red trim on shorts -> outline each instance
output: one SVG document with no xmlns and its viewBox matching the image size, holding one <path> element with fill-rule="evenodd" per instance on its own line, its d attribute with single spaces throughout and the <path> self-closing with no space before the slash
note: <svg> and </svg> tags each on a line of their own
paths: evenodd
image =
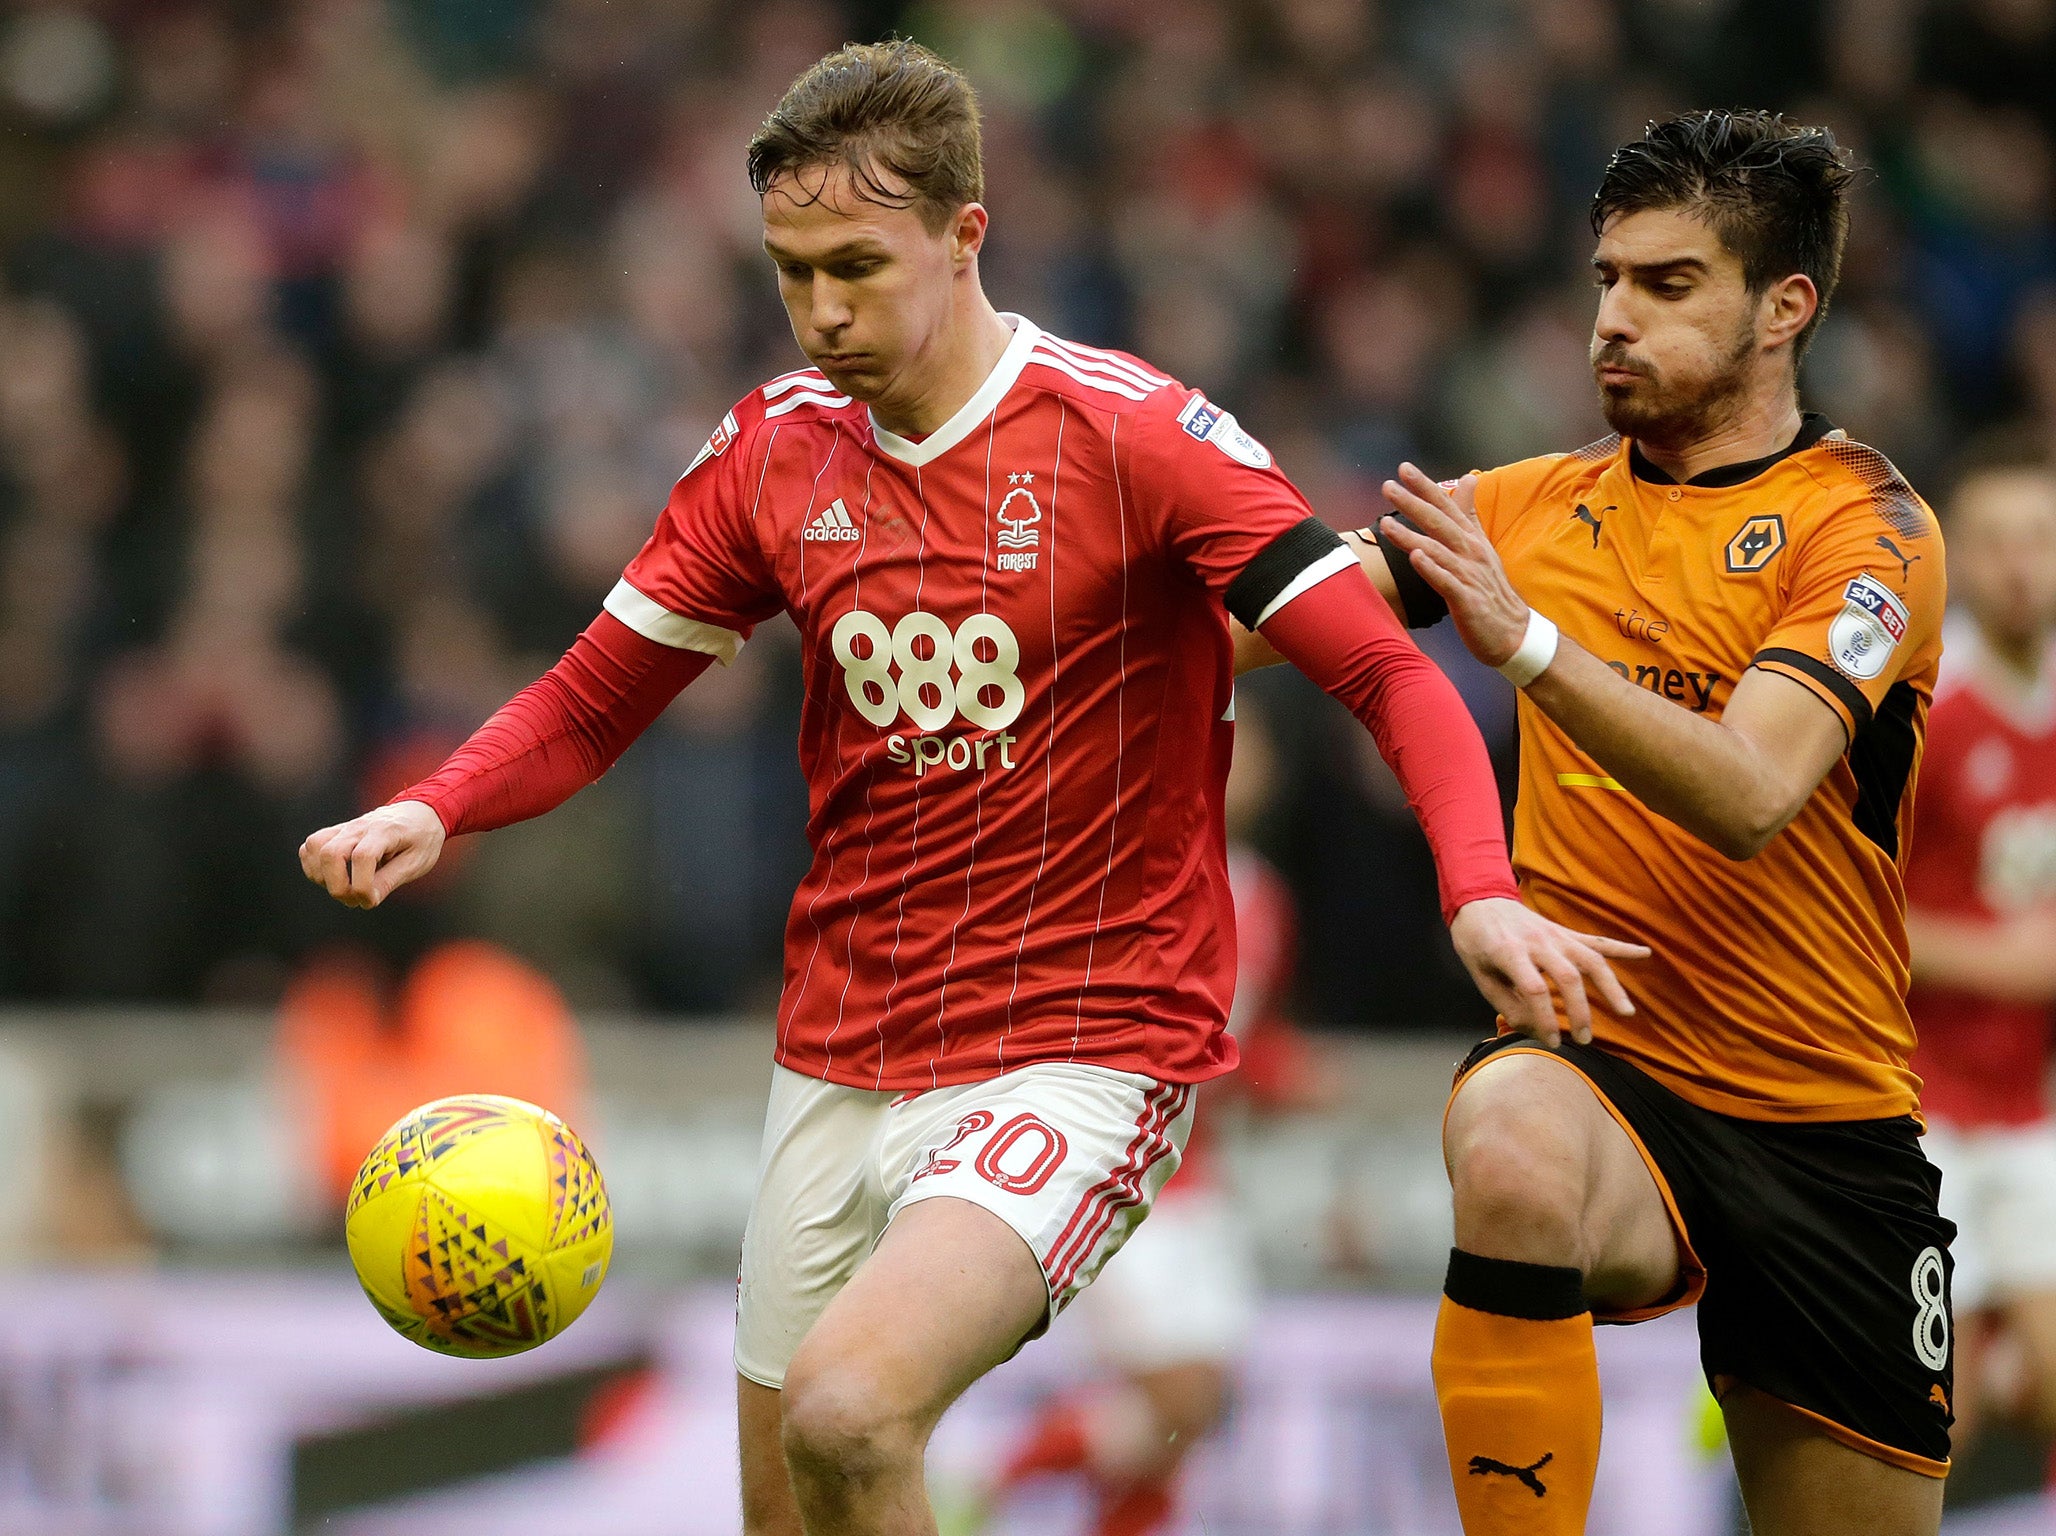
<svg viewBox="0 0 2056 1536">
<path fill-rule="evenodd" d="M 1149 1093 L 1137 1122 L 1137 1130 L 1120 1165 L 1082 1198 L 1070 1221 L 1052 1246 L 1044 1265 L 1054 1302 L 1059 1300 L 1120 1211 L 1139 1202 L 1141 1182 L 1150 1168 L 1170 1150 L 1164 1130 L 1182 1113 L 1190 1093 L 1189 1085 L 1159 1083 Z"/>
<path fill-rule="evenodd" d="M 1186 1088 L 1175 1084 L 1163 1102 L 1148 1112 L 1122 1166 L 1083 1201 L 1066 1231 L 1075 1233 L 1067 1243 L 1062 1237 L 1051 1255 L 1054 1264 L 1060 1251 L 1066 1255 L 1051 1278 L 1053 1296 L 1060 1299 L 1121 1211 L 1140 1202 L 1140 1184 L 1150 1168 L 1170 1150 L 1164 1133 L 1169 1123 L 1182 1113 Z"/>
</svg>

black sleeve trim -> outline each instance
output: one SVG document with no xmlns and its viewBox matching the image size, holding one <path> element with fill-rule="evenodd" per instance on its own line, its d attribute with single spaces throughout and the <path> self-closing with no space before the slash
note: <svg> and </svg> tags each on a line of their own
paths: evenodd
<svg viewBox="0 0 2056 1536">
<path fill-rule="evenodd" d="M 1395 585 L 1408 629 L 1430 628 L 1447 616 L 1448 610 L 1445 602 L 1412 565 L 1406 552 L 1383 544 L 1374 525 L 1355 531 L 1379 548 Z M 1401 514 L 1391 513 L 1394 518 L 1412 530 L 1414 525 Z"/>
<path fill-rule="evenodd" d="M 1792 667 L 1823 685 L 1849 712 L 1856 731 L 1860 732 L 1870 724 L 1873 714 L 1872 704 L 1856 686 L 1826 663 L 1805 653 L 1775 646 L 1759 652 L 1752 659 L 1751 666 L 1766 662 L 1774 662 Z"/>
<path fill-rule="evenodd" d="M 1272 601 L 1309 567 L 1335 551 L 1347 549 L 1338 535 L 1317 517 L 1310 515 L 1269 542 L 1230 584 L 1224 599 L 1229 612 L 1248 629 L 1253 629 Z"/>
<path fill-rule="evenodd" d="M 1922 709 L 1917 692 L 1903 679 L 1889 689 L 1872 726 L 1857 737 L 1848 755 L 1859 793 L 1852 817 L 1855 827 L 1895 861 L 1900 855 L 1899 814 L 1907 784 L 1921 747 L 1917 721 Z"/>
<path fill-rule="evenodd" d="M 1453 1302 L 1474 1311 L 1535 1321 L 1555 1321 L 1579 1316 L 1590 1310 L 1583 1293 L 1582 1273 L 1576 1268 L 1490 1258 L 1452 1247 L 1443 1293 Z"/>
</svg>

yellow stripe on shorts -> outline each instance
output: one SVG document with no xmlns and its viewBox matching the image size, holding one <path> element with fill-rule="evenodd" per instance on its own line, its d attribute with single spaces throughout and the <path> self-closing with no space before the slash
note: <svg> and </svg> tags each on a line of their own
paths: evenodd
<svg viewBox="0 0 2056 1536">
<path fill-rule="evenodd" d="M 1558 773 L 1555 778 L 1559 787 L 1576 788 L 1594 788 L 1625 792 L 1625 787 L 1613 777 L 1578 773 Z"/>
</svg>

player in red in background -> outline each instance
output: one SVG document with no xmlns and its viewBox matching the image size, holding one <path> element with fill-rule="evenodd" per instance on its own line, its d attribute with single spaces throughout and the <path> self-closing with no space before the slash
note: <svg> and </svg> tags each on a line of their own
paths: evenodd
<svg viewBox="0 0 2056 1536">
<path fill-rule="evenodd" d="M 1949 631 L 1922 774 L 1920 822 L 1907 884 L 1914 986 L 1909 1003 L 1916 1026 L 1928 1156 L 1943 1172 L 1941 1211 L 1957 1223 L 1954 1287 L 1959 1324 L 1955 1433 L 1961 1438 L 1987 1409 L 2018 1417 L 2044 1435 L 2056 1435 L 2056 1130 L 2047 1093 L 2052 1005 L 2056 1005 L 2056 471 L 2039 466 L 1980 469 L 1959 487 L 1948 526 L 1951 588 L 1964 620 Z M 1994 1353 L 1987 1333 L 1996 1333 L 2018 1366 L 2014 1393 L 1990 1394 Z"/>
<path fill-rule="evenodd" d="M 1249 840 L 1277 781 L 1271 735 L 1247 699 L 1238 699 L 1235 755 L 1225 791 L 1229 866 L 1238 937 L 1239 969 L 1229 1023 L 1242 1063 L 1209 1098 L 1210 1120 L 1196 1127 L 1177 1175 L 1163 1190 L 1146 1223 L 1070 1314 L 1071 1325 L 1087 1328 L 1102 1375 L 1046 1404 L 987 1490 L 981 1512 L 995 1510 L 1039 1478 L 1069 1476 L 1086 1482 L 1092 1503 L 1090 1536 L 1148 1536 L 1171 1526 L 1185 1462 L 1228 1412 L 1238 1362 L 1246 1350 L 1258 1302 L 1255 1253 L 1226 1170 L 1216 1151 L 1223 1107 L 1262 1114 L 1317 1107 L 1333 1100 L 1314 1045 L 1282 1011 L 1295 964 L 1297 915 L 1290 887 Z"/>
<path fill-rule="evenodd" d="M 339 899 L 368 907 L 432 866 L 446 838 L 542 813 L 599 775 L 682 687 L 781 611 L 800 628 L 806 689 L 799 752 L 810 782 L 812 865 L 792 905 L 761 1180 L 742 1252 L 736 1352 L 745 1528 L 839 1536 L 932 1531 L 921 1466 L 931 1428 L 964 1387 L 1037 1335 L 1124 1242 L 1177 1164 L 1192 1118 L 1193 1086 L 1235 1066 L 1225 1025 L 1236 962 L 1220 799 L 1232 741 L 1230 611 L 1346 704 L 1379 740 L 1433 842 L 1451 936 L 1484 992 L 1510 1017 L 1553 1033 L 1552 983 L 1585 1032 L 1589 985 L 1618 1013 L 1630 1007 L 1604 957 L 1647 952 L 1548 924 L 1518 904 L 1485 750 L 1454 692 L 1364 581 L 1353 557 L 1229 413 L 1131 357 L 1065 341 L 990 306 L 976 264 L 986 229 L 975 100 L 964 77 L 915 44 L 844 47 L 803 74 L 753 139 L 748 158 L 781 295 L 809 367 L 738 401 L 677 485 L 651 539 L 568 656 L 397 803 L 307 839 L 302 867 Z"/>
</svg>

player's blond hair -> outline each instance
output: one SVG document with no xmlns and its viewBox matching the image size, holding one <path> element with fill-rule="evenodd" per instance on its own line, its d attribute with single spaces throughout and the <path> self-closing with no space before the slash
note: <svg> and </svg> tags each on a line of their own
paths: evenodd
<svg viewBox="0 0 2056 1536">
<path fill-rule="evenodd" d="M 761 195 L 780 177 L 815 168 L 846 167 L 863 197 L 891 206 L 914 206 L 930 230 L 939 232 L 958 209 L 983 197 L 980 112 L 974 90 L 962 72 L 926 48 L 906 39 L 873 44 L 848 44 L 817 62 L 796 79 L 753 137 L 746 156 L 751 185 Z"/>
</svg>

